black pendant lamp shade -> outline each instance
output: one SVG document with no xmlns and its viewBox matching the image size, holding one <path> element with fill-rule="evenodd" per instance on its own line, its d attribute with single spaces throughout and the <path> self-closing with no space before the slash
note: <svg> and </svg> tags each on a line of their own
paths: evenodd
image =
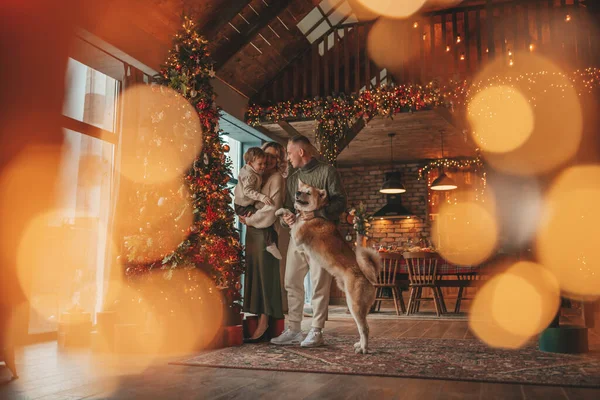
<svg viewBox="0 0 600 400">
<path fill-rule="evenodd" d="M 431 183 L 430 189 L 436 191 L 444 191 L 457 189 L 457 186 L 453 179 L 446 175 L 446 174 L 441 167 L 439 170 L 439 176 Z M 441 149 L 442 159 L 444 158 L 443 135 L 443 131 L 444 130 L 440 131 L 441 139 Z"/>
<path fill-rule="evenodd" d="M 432 183 L 430 188 L 433 190 L 439 191 L 452 190 L 456 189 L 457 187 L 456 183 L 451 178 L 447 176 L 445 172 L 442 172 Z"/>
<path fill-rule="evenodd" d="M 380 189 L 380 193 L 387 194 L 399 194 L 407 192 L 405 188 L 401 181 L 401 176 L 399 172 L 385 173 L 385 181 Z M 390 161 L 393 169 L 393 138 L 395 135 L 395 133 L 389 133 L 388 135 L 390 138 L 390 154 L 391 156 Z"/>
<path fill-rule="evenodd" d="M 385 173 L 385 181 L 381 187 L 380 192 L 386 194 L 398 194 L 405 193 L 406 190 L 400 179 L 400 173 L 397 172 Z"/>
</svg>

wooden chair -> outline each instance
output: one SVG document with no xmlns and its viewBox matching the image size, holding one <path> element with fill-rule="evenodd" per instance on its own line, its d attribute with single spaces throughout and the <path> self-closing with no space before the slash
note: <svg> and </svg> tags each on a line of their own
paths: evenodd
<svg viewBox="0 0 600 400">
<path fill-rule="evenodd" d="M 436 253 L 418 252 L 406 252 L 403 255 L 407 262 L 410 292 L 409 300 L 408 304 L 407 315 L 418 311 L 421 301 L 426 300 L 433 300 L 437 316 L 444 312 L 445 307 L 440 289 L 437 284 L 438 277 L 437 270 L 438 257 Z M 422 297 L 422 288 L 430 288 L 434 297 Z"/>
<path fill-rule="evenodd" d="M 461 302 L 466 300 L 470 301 L 474 299 L 474 297 L 470 297 L 466 295 L 467 293 L 467 286 L 460 286 L 458 292 L 456 300 L 454 313 L 458 314 L 460 311 Z M 480 275 L 473 273 L 465 273 L 463 274 L 457 274 L 457 280 L 474 281 L 480 281 Z"/>
<path fill-rule="evenodd" d="M 374 306 L 377 305 L 377 311 L 379 311 L 383 300 L 388 300 L 390 297 L 383 297 L 383 292 L 384 288 L 389 288 L 391 291 L 397 315 L 400 315 L 400 309 L 402 313 L 406 313 L 406 307 L 400 291 L 399 290 L 396 284 L 396 275 L 399 271 L 400 263 L 403 257 L 399 254 L 385 253 L 381 254 L 382 266 L 378 279 L 377 284 L 373 285 L 377 288 Z"/>
</svg>

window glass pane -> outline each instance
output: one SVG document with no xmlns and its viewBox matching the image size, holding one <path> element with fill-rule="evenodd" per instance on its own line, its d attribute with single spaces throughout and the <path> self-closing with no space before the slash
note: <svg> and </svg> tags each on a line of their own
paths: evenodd
<svg viewBox="0 0 600 400">
<path fill-rule="evenodd" d="M 230 146 L 230 150 L 227 154 L 232 161 L 232 175 L 234 179 L 238 179 L 237 178 L 239 174 L 239 169 L 241 168 L 243 160 L 241 154 L 241 143 L 237 140 L 234 139 L 227 135 L 224 135 L 223 138 L 226 143 Z"/>
<path fill-rule="evenodd" d="M 330 22 L 333 26 L 337 25 L 341 20 L 349 14 L 352 12 L 351 8 L 347 2 L 344 2 L 328 17 Z"/>
<path fill-rule="evenodd" d="M 115 131 L 115 122 L 118 86 L 118 81 L 79 62 L 69 57 L 67 69 L 66 84 L 66 94 L 63 109 L 63 114 L 78 121 L 84 122 L 102 129 L 113 132 Z"/>
<path fill-rule="evenodd" d="M 325 34 L 329 28 L 328 22 L 324 21 L 317 27 L 317 28 L 310 33 L 307 37 L 310 43 L 312 43 L 319 38 Z"/>
<path fill-rule="evenodd" d="M 86 249 L 85 255 L 78 254 L 73 256 L 78 260 L 72 260 L 76 266 L 65 271 L 48 270 L 47 266 L 41 265 L 33 266 L 31 306 L 29 326 L 29 334 L 56 331 L 62 313 L 77 305 L 85 312 L 90 313 L 93 321 L 96 313 L 102 305 L 102 298 L 104 287 L 108 227 L 113 174 L 114 145 L 77 132 L 65 129 L 61 163 L 57 181 L 55 211 L 51 213 L 47 220 L 50 235 L 54 235 L 58 238 L 71 238 Z M 54 279 L 59 275 L 62 279 Z"/>
<path fill-rule="evenodd" d="M 326 13 L 340 0 L 323 0 L 319 5 L 319 7 L 324 11 L 322 12 Z"/>
<path fill-rule="evenodd" d="M 304 34 L 314 26 L 323 16 L 320 11 L 316 8 L 315 8 L 305 16 L 297 25 L 300 30 Z"/>
</svg>

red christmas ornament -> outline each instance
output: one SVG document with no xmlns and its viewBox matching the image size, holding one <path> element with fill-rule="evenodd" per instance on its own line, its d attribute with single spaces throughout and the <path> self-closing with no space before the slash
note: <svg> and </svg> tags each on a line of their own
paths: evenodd
<svg viewBox="0 0 600 400">
<path fill-rule="evenodd" d="M 223 146 L 223 150 L 226 152 L 229 152 L 230 150 L 230 146 L 226 144 Z"/>
</svg>

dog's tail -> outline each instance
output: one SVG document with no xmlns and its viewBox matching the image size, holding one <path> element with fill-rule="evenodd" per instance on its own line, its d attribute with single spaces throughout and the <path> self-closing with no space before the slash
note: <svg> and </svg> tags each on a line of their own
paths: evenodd
<svg viewBox="0 0 600 400">
<path fill-rule="evenodd" d="M 378 252 L 372 249 L 361 247 L 357 247 L 356 252 L 356 259 L 360 269 L 368 280 L 373 284 L 376 284 L 381 268 L 381 260 L 380 256 Z"/>
</svg>

